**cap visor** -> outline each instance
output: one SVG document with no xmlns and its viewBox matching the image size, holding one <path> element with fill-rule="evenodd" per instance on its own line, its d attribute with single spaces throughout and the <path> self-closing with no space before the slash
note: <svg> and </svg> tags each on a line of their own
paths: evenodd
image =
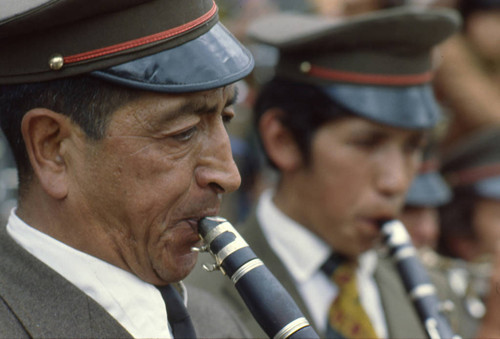
<svg viewBox="0 0 500 339">
<path fill-rule="evenodd" d="M 450 201 L 451 197 L 451 190 L 440 175 L 436 172 L 431 172 L 418 175 L 414 180 L 407 195 L 406 200 L 406 205 L 416 206 L 435 207 L 440 206 Z"/>
<path fill-rule="evenodd" d="M 474 189 L 478 194 L 480 196 L 486 198 L 496 199 L 500 200 L 500 177 L 496 176 L 498 177 L 493 177 L 483 180 L 480 181 L 474 184 Z"/>
<path fill-rule="evenodd" d="M 175 93 L 207 90 L 224 86 L 239 80 L 249 74 L 253 70 L 254 62 L 249 51 L 221 24 L 217 23 L 206 33 L 182 45 L 103 70 L 95 71 L 90 74 L 94 76 L 129 87 L 150 91 Z"/>
<path fill-rule="evenodd" d="M 432 89 L 429 85 L 423 85 L 399 87 L 393 86 L 370 86 L 347 84 L 336 84 L 324 87 L 325 92 L 336 102 L 357 115 L 379 123 L 396 127 L 412 129 L 420 129 L 432 127 L 440 120 L 441 114 L 434 97 Z"/>
</svg>

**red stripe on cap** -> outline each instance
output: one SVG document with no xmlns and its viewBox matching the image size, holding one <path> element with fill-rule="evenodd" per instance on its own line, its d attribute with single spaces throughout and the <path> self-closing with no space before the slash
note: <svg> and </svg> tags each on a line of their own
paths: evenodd
<svg viewBox="0 0 500 339">
<path fill-rule="evenodd" d="M 452 173 L 446 176 L 448 180 L 452 186 L 458 186 L 470 184 L 481 180 L 497 176 L 500 176 L 500 164 L 494 164 L 490 165 L 486 165 L 479 167 L 464 170 Z"/>
<path fill-rule="evenodd" d="M 375 74 L 368 74 L 353 72 L 341 71 L 324 68 L 319 66 L 311 65 L 311 66 L 307 73 L 312 76 L 332 80 L 341 81 L 364 84 L 385 85 L 416 85 L 426 83 L 432 80 L 433 74 L 432 72 L 426 72 L 421 74 L 407 75 L 397 75 Z"/>
<path fill-rule="evenodd" d="M 177 27 L 151 35 L 137 39 L 95 50 L 64 57 L 64 63 L 67 64 L 95 58 L 119 52 L 124 51 L 129 49 L 159 41 L 176 36 L 204 23 L 213 17 L 217 11 L 217 7 L 214 1 L 213 6 L 208 12 L 196 19 Z"/>
<path fill-rule="evenodd" d="M 439 163 L 437 160 L 433 159 L 425 161 L 421 164 L 420 170 L 419 168 L 419 174 L 424 174 L 438 171 L 439 169 Z"/>
</svg>

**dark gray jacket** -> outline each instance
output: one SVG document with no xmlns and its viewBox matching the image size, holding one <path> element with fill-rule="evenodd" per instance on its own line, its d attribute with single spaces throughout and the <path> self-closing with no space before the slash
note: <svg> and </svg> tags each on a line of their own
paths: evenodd
<svg viewBox="0 0 500 339">
<path fill-rule="evenodd" d="M 53 270 L 27 252 L 9 237 L 4 227 L 0 231 L 0 338 L 25 338 L 29 337 L 38 338 L 131 338 L 130 334 L 110 315 L 97 303 Z M 202 291 L 188 286 L 189 303 L 188 308 L 199 337 L 228 338 L 236 338 L 247 337 L 247 332 L 232 314 L 216 300 Z"/>
</svg>

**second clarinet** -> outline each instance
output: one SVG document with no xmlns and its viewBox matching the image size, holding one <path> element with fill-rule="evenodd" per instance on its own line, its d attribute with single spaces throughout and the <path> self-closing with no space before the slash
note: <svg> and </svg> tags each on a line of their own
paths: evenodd
<svg viewBox="0 0 500 339">
<path fill-rule="evenodd" d="M 441 303 L 437 296 L 435 287 L 431 282 L 425 269 L 419 260 L 417 252 L 412 244 L 411 239 L 404 225 L 399 220 L 393 220 L 382 223 L 381 228 L 385 242 L 389 249 L 390 254 L 395 261 L 396 266 L 406 290 L 415 307 L 421 321 L 429 338 L 433 339 L 446 338 L 461 338 L 453 332 L 448 321 L 441 310 Z"/>
</svg>

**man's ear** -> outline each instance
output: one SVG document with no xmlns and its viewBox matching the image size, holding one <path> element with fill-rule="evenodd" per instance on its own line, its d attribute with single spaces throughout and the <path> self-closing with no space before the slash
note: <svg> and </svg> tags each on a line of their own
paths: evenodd
<svg viewBox="0 0 500 339">
<path fill-rule="evenodd" d="M 302 165 L 302 155 L 298 146 L 290 131 L 281 123 L 280 116 L 285 113 L 279 109 L 270 109 L 263 114 L 259 121 L 259 131 L 263 145 L 268 156 L 281 171 L 291 171 L 296 169 Z"/>
<path fill-rule="evenodd" d="M 56 199 L 62 199 L 66 197 L 68 190 L 66 165 L 62 148 L 63 141 L 70 136 L 72 125 L 68 117 L 44 108 L 36 108 L 27 112 L 23 118 L 21 126 L 22 133 L 28 155 L 35 174 L 43 189 L 46 193 Z"/>
</svg>

